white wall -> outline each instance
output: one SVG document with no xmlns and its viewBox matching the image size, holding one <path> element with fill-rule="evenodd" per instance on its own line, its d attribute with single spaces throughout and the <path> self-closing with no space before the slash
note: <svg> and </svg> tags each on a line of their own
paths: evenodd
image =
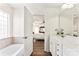
<svg viewBox="0 0 79 59">
<path fill-rule="evenodd" d="M 23 37 L 24 35 L 24 8 L 15 8 L 13 16 L 13 36 L 16 37 Z"/>
<path fill-rule="evenodd" d="M 22 8 L 23 7 L 19 8 L 14 8 L 13 19 L 13 37 L 15 37 L 15 41 L 16 43 L 20 43 L 24 41 L 23 39 L 24 35 L 24 7 Z"/>
<path fill-rule="evenodd" d="M 63 16 L 65 17 L 61 17 L 61 21 L 60 24 L 61 28 L 65 29 L 64 30 L 64 34 L 71 34 L 72 36 L 73 30 L 73 21 L 72 17 L 71 17 Z"/>
</svg>

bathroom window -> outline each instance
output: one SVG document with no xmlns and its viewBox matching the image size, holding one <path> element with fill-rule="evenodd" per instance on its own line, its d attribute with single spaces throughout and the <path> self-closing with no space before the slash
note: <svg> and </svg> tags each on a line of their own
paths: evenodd
<svg viewBox="0 0 79 59">
<path fill-rule="evenodd" d="M 9 33 L 8 32 L 9 28 L 9 24 L 8 24 L 10 20 L 10 15 L 7 13 L 1 10 L 0 11 L 0 39 L 6 38 L 10 35 L 8 35 Z"/>
</svg>

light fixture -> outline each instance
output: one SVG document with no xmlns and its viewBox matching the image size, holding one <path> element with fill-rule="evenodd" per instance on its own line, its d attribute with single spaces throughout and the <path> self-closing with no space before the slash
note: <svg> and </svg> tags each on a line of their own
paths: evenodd
<svg viewBox="0 0 79 59">
<path fill-rule="evenodd" d="M 73 4 L 69 4 L 65 3 L 67 4 L 63 4 L 61 8 L 64 9 L 66 9 L 74 7 L 74 5 Z"/>
</svg>

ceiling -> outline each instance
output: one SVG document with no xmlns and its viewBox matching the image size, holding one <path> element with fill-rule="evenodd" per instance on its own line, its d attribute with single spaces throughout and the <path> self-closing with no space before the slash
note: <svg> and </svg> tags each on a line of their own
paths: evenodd
<svg viewBox="0 0 79 59">
<path fill-rule="evenodd" d="M 63 11 L 62 8 L 61 8 L 64 3 L 29 3 L 25 4 L 9 4 L 13 7 L 16 8 L 20 8 L 24 6 L 26 6 L 30 11 L 33 15 L 41 15 L 54 16 L 59 14 L 60 13 L 64 14 L 62 15 L 70 16 L 74 14 L 78 14 L 79 12 L 79 4 L 77 3 L 78 4 L 74 4 L 74 7 L 70 9 L 67 9 Z"/>
<path fill-rule="evenodd" d="M 67 9 L 63 11 L 62 8 L 61 8 L 64 3 L 39 3 L 33 4 L 34 3 L 30 4 L 26 4 L 26 7 L 28 7 L 30 11 L 34 14 L 39 15 L 39 14 L 42 15 L 55 15 L 60 13 L 65 14 L 69 15 L 67 16 L 74 14 L 75 13 L 79 13 L 79 4 L 74 4 L 74 7 L 70 9 Z"/>
<path fill-rule="evenodd" d="M 55 10 L 61 8 L 59 7 L 63 5 L 62 4 L 58 4 L 46 3 L 38 3 L 32 4 L 34 3 L 31 4 L 26 4 L 26 7 L 30 9 L 29 10 L 33 13 L 31 14 L 40 15 L 51 14 L 53 10 L 54 11 L 59 12 Z M 56 8 L 57 9 L 55 9 L 55 8 Z"/>
</svg>

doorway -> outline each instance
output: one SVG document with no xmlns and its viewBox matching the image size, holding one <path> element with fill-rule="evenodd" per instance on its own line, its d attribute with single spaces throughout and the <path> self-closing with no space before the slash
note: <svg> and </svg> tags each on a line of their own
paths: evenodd
<svg viewBox="0 0 79 59">
<path fill-rule="evenodd" d="M 33 29 L 33 51 L 32 56 L 49 56 L 51 54 L 46 52 L 45 53 L 44 49 L 45 35 L 45 24 L 44 17 L 41 15 L 36 15 L 34 16 Z"/>
</svg>

